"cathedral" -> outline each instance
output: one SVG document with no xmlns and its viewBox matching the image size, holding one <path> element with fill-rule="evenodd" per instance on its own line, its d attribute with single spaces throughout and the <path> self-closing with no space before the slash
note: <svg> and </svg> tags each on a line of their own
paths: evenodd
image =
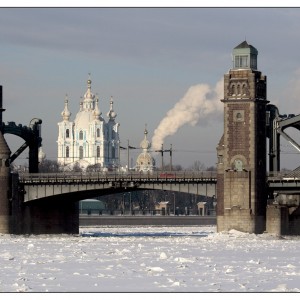
<svg viewBox="0 0 300 300">
<path fill-rule="evenodd" d="M 80 104 L 80 108 L 73 122 L 70 120 L 71 114 L 68 105 L 68 97 L 65 98 L 64 109 L 61 114 L 63 120 L 57 124 L 59 129 L 57 144 L 58 144 L 58 163 L 66 170 L 72 170 L 77 163 L 83 170 L 90 165 L 95 165 L 101 170 L 106 169 L 110 170 L 120 167 L 119 148 L 120 141 L 119 136 L 119 124 L 115 120 L 117 116 L 113 108 L 113 98 L 110 99 L 110 108 L 107 114 L 108 120 L 105 121 L 99 108 L 99 99 L 91 91 L 91 82 L 90 78 L 87 82 L 87 89 Z"/>
</svg>

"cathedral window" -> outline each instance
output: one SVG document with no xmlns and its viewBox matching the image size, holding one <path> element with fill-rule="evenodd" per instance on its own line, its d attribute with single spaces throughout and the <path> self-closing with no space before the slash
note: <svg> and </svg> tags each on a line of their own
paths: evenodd
<svg viewBox="0 0 300 300">
<path fill-rule="evenodd" d="M 83 140 L 83 131 L 80 131 L 79 134 L 79 140 Z"/>
<path fill-rule="evenodd" d="M 71 137 L 69 136 L 70 134 L 69 129 L 66 129 L 66 138 L 67 138 Z"/>
<path fill-rule="evenodd" d="M 100 146 L 97 146 L 97 152 L 96 150 L 97 153 L 96 154 L 98 159 L 100 156 Z"/>
<path fill-rule="evenodd" d="M 112 146 L 112 159 L 115 159 L 115 146 Z"/>
<path fill-rule="evenodd" d="M 79 159 L 83 159 L 83 146 L 80 146 L 79 149 Z"/>
<path fill-rule="evenodd" d="M 97 138 L 101 137 L 100 136 L 100 130 L 101 129 L 97 128 L 96 133 Z"/>
<path fill-rule="evenodd" d="M 66 149 L 66 156 L 68 159 L 69 155 L 69 146 L 67 146 Z"/>
</svg>

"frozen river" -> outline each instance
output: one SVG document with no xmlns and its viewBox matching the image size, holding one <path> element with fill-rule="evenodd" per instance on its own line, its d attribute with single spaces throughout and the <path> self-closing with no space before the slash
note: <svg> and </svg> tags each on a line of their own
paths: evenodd
<svg viewBox="0 0 300 300">
<path fill-rule="evenodd" d="M 247 234 L 235 231 L 224 233 L 216 233 L 216 226 L 178 227 L 154 227 L 100 227 L 94 228 L 80 227 L 80 235 L 51 235 L 29 236 L 0 235 L 0 292 L 300 292 L 300 237 L 278 237 L 265 234 L 261 235 Z"/>
</svg>

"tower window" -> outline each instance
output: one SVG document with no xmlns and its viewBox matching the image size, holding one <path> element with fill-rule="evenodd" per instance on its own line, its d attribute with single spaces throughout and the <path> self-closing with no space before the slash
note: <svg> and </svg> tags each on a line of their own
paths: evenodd
<svg viewBox="0 0 300 300">
<path fill-rule="evenodd" d="M 235 67 L 238 68 L 245 68 L 249 67 L 248 64 L 248 56 L 246 55 L 242 55 L 240 56 L 235 56 Z"/>
<path fill-rule="evenodd" d="M 96 135 L 99 139 L 100 135 L 100 129 L 98 127 L 96 131 Z"/>
<path fill-rule="evenodd" d="M 79 149 L 79 159 L 83 159 L 83 146 L 80 146 Z"/>
<path fill-rule="evenodd" d="M 97 153 L 96 154 L 98 159 L 100 156 L 100 146 L 97 146 L 97 150 L 96 148 L 97 152 L 96 150 Z"/>
<path fill-rule="evenodd" d="M 79 134 L 79 140 L 83 140 L 83 131 L 80 131 Z"/>
<path fill-rule="evenodd" d="M 235 95 L 236 94 L 235 85 L 232 85 L 231 88 L 231 95 Z"/>
<path fill-rule="evenodd" d="M 66 157 L 69 158 L 69 146 L 67 146 L 66 149 Z"/>
<path fill-rule="evenodd" d="M 242 89 L 242 93 L 243 95 L 247 95 L 248 94 L 248 90 L 245 83 L 244 85 L 243 83 Z"/>
<path fill-rule="evenodd" d="M 69 138 L 70 136 L 70 134 L 69 129 L 66 129 L 66 138 Z"/>
<path fill-rule="evenodd" d="M 251 64 L 251 68 L 256 69 L 257 69 L 257 56 L 255 55 L 251 55 L 251 59 L 250 64 Z"/>
</svg>

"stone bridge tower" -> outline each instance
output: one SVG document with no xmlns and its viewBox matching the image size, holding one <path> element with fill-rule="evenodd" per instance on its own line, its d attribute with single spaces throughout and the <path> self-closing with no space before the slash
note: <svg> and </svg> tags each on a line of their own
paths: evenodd
<svg viewBox="0 0 300 300">
<path fill-rule="evenodd" d="M 7 165 L 7 161 L 9 157 L 11 152 L 2 134 L 1 129 L 0 131 L 0 233 L 10 233 L 9 228 L 10 230 L 10 212 L 9 189 L 9 177 L 10 173 L 9 168 Z"/>
<path fill-rule="evenodd" d="M 244 41 L 233 49 L 233 68 L 229 70 L 229 73 L 224 75 L 224 99 L 220 100 L 224 103 L 224 133 L 217 147 L 218 159 L 218 176 L 217 193 L 218 197 L 217 212 L 217 232 L 233 229 L 251 233 L 262 233 L 265 229 L 265 219 L 267 196 L 266 179 L 266 106 L 268 102 L 266 98 L 266 77 L 257 68 L 258 50 Z"/>
</svg>

